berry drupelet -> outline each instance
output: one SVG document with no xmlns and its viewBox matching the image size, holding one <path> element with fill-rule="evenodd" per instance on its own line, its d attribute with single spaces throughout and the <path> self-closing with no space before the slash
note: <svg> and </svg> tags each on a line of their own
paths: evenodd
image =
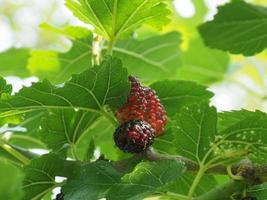
<svg viewBox="0 0 267 200">
<path fill-rule="evenodd" d="M 129 76 L 129 80 L 131 83 L 131 89 L 126 104 L 121 108 L 116 111 L 116 116 L 120 123 L 126 122 L 130 120 L 142 120 L 147 122 L 153 127 L 155 131 L 155 135 L 157 136 L 162 134 L 166 125 L 167 119 L 166 112 L 158 97 L 157 96 L 155 91 L 148 87 L 142 86 L 136 78 L 132 76 Z"/>
</svg>

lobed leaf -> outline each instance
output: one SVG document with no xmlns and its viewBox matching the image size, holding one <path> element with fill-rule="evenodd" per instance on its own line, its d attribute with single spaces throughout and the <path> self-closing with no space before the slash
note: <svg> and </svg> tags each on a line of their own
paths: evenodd
<svg viewBox="0 0 267 200">
<path fill-rule="evenodd" d="M 105 105 L 109 105 L 112 109 L 121 106 L 125 101 L 128 95 L 129 87 L 127 72 L 122 66 L 121 62 L 117 59 L 108 57 L 100 66 L 96 66 L 78 75 L 73 75 L 71 80 L 66 82 L 63 87 L 56 87 L 46 80 L 42 82 L 36 83 L 30 87 L 24 88 L 10 98 L 0 102 L 0 110 L 1 112 L 0 117 L 5 117 L 7 116 L 25 112 L 31 112 L 36 110 L 53 109 L 74 109 L 74 108 L 89 112 L 102 113 Z M 9 113 L 13 111 L 15 113 Z"/>
</svg>

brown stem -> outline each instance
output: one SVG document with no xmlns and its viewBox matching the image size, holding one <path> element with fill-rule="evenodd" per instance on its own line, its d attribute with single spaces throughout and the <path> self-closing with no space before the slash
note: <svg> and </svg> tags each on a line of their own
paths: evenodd
<svg viewBox="0 0 267 200">
<path fill-rule="evenodd" d="M 125 171 L 129 170 L 129 165 L 136 162 L 136 163 L 141 160 L 155 161 L 162 160 L 174 160 L 184 162 L 187 168 L 187 171 L 192 172 L 197 172 L 199 169 L 199 165 L 195 162 L 189 159 L 179 156 L 167 155 L 154 152 L 150 149 L 144 153 L 135 155 L 133 157 L 115 162 L 114 161 L 114 166 L 121 171 Z M 259 164 L 248 163 L 244 163 L 240 162 L 233 165 L 231 169 L 233 174 L 239 174 L 255 183 L 263 182 L 267 181 L 267 163 L 259 165 Z M 223 165 L 219 165 L 211 168 L 206 171 L 207 174 L 217 174 L 226 175 L 228 174 L 227 170 L 227 166 Z"/>
</svg>

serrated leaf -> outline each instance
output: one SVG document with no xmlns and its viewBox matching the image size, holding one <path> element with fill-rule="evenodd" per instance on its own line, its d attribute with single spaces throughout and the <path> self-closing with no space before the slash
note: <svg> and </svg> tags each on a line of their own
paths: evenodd
<svg viewBox="0 0 267 200">
<path fill-rule="evenodd" d="M 120 183 L 114 185 L 109 191 L 107 195 L 107 200 L 133 200 L 142 199 L 152 194 L 164 186 L 168 183 L 173 181 L 182 175 L 185 169 L 185 165 L 177 161 L 165 160 L 164 161 L 150 162 L 143 162 L 137 165 L 134 170 L 130 173 L 123 176 Z"/>
<path fill-rule="evenodd" d="M 193 105 L 189 107 L 185 108 L 179 113 L 175 117 L 174 127 L 173 131 L 176 135 L 177 150 L 179 154 L 188 158 L 200 164 L 205 157 L 207 152 L 210 148 L 210 142 L 214 141 L 216 132 L 217 116 L 216 110 L 214 107 L 210 107 L 206 104 L 202 104 L 200 105 Z"/>
<path fill-rule="evenodd" d="M 41 129 L 40 134 L 43 142 L 45 142 L 49 148 L 51 148 L 55 153 L 66 155 L 66 150 L 70 147 L 75 153 L 76 147 L 76 143 L 80 136 L 85 133 L 99 115 L 94 113 L 87 112 L 81 111 L 76 111 L 71 109 L 65 110 L 67 109 L 61 109 L 57 110 L 54 110 L 47 113 L 44 117 L 41 124 Z M 72 156 L 76 156 L 74 153 Z"/>
<path fill-rule="evenodd" d="M 218 126 L 221 130 L 222 129 L 229 127 L 234 124 L 239 122 L 239 121 L 248 118 L 246 117 L 251 117 L 255 115 L 255 113 L 254 112 L 243 109 L 241 110 L 231 111 L 220 113 L 218 113 Z M 260 111 L 257 113 L 261 113 Z"/>
<path fill-rule="evenodd" d="M 181 59 L 179 46 L 181 42 L 181 35 L 177 32 L 171 32 L 166 34 L 149 38 L 141 41 L 136 39 L 118 40 L 113 50 L 113 55 L 120 58 L 129 71 L 129 73 L 137 76 L 145 80 L 157 80 L 166 78 L 175 77 L 176 70 L 181 66 Z"/>
<path fill-rule="evenodd" d="M 199 31 L 204 40 L 205 44 L 210 47 L 219 49 L 230 52 L 236 54 L 242 54 L 246 56 L 250 56 L 258 53 L 264 50 L 267 46 L 267 22 L 267 8 L 247 3 L 244 1 L 234 1 L 219 8 L 218 13 L 215 17 L 211 22 L 207 22 L 199 27 Z"/>
<path fill-rule="evenodd" d="M 28 77 L 30 74 L 26 67 L 29 55 L 29 50 L 27 49 L 18 49 L 12 48 L 8 50 L 0 53 L 0 75 L 3 76 L 11 76 Z"/>
<path fill-rule="evenodd" d="M 225 164 L 234 162 L 243 158 L 248 158 L 257 162 L 266 162 L 266 156 L 267 138 L 266 133 L 267 129 L 266 126 L 267 114 L 258 111 L 252 113 L 248 116 L 241 118 L 223 129 L 217 130 L 217 116 L 216 109 L 205 104 L 193 105 L 185 108 L 172 119 L 172 131 L 174 134 L 177 147 L 177 152 L 181 155 L 191 159 L 191 160 L 203 165 L 216 166 L 217 163 Z"/>
<path fill-rule="evenodd" d="M 204 45 L 200 38 L 197 38 L 190 40 L 189 47 L 183 52 L 181 56 L 183 61 L 183 66 L 178 69 L 178 78 L 184 80 L 190 80 L 198 82 L 204 84 L 210 84 L 223 79 L 229 64 L 230 59 L 227 53 L 216 50 L 210 49 Z"/>
<path fill-rule="evenodd" d="M 213 96 L 213 93 L 207 90 L 205 86 L 202 86 L 197 84 L 193 82 L 188 81 L 164 80 L 166 81 L 161 81 L 154 83 L 149 86 L 153 89 L 156 90 L 158 97 L 165 107 L 169 117 L 173 116 L 175 113 L 179 111 L 182 107 L 187 106 L 191 104 L 202 102 L 208 102 L 211 97 Z"/>
<path fill-rule="evenodd" d="M 122 174 L 116 171 L 113 167 L 111 163 L 104 161 L 97 161 L 97 162 L 86 164 L 75 170 L 73 176 L 69 177 L 67 183 L 63 186 L 62 190 L 64 194 L 64 199 L 69 200 L 75 200 L 79 199 L 88 200 L 97 200 L 103 197 L 108 189 L 113 185 L 119 182 Z"/>
<path fill-rule="evenodd" d="M 168 18 L 166 17 L 169 13 L 169 11 L 166 7 L 164 0 L 131 0 L 133 1 L 113 0 L 110 1 L 106 0 L 97 1 L 89 0 L 80 0 L 76 1 L 72 0 L 67 0 L 66 5 L 73 13 L 77 17 L 84 22 L 93 25 L 97 33 L 110 40 L 116 39 L 120 36 L 126 34 L 135 29 L 142 24 L 147 23 L 159 27 L 169 22 Z"/>
<path fill-rule="evenodd" d="M 247 191 L 247 196 L 255 197 L 256 198 L 260 200 L 262 199 L 266 199 L 267 197 L 267 183 L 262 183 L 264 184 L 257 185 L 250 187 Z"/>
<path fill-rule="evenodd" d="M 7 200 L 19 200 L 21 199 L 23 195 L 22 186 L 23 174 L 21 170 L 7 162 L 8 161 L 2 160 L 0 158 L 0 199 Z"/>
<path fill-rule="evenodd" d="M 38 82 L 27 88 L 26 87 L 10 98 L 0 102 L 0 110 L 1 112 L 0 117 L 5 117 L 7 116 L 25 112 L 29 112 L 37 110 L 52 109 L 71 109 L 75 108 L 81 110 L 94 113 L 103 114 L 104 106 L 108 105 L 112 108 L 120 107 L 126 100 L 129 90 L 128 78 L 126 69 L 122 67 L 120 60 L 108 57 L 100 66 L 96 66 L 78 75 L 73 75 L 71 80 L 66 82 L 63 87 L 56 87 L 46 80 L 42 82 Z M 14 111 L 14 113 L 10 112 Z"/>
<path fill-rule="evenodd" d="M 28 200 L 30 199 L 35 200 L 42 199 L 43 196 L 54 188 L 56 187 L 55 176 L 58 175 L 63 168 L 64 164 L 63 160 L 61 160 L 56 156 L 52 154 L 48 154 L 39 158 L 33 159 L 30 164 L 24 167 L 25 177 L 24 181 L 23 182 L 23 190 L 25 194 L 23 200 Z"/>
<path fill-rule="evenodd" d="M 42 79 L 46 78 L 50 80 L 54 83 L 60 83 L 70 78 L 72 74 L 80 73 L 81 72 L 92 67 L 91 59 L 92 55 L 92 48 L 93 36 L 92 32 L 85 28 L 69 26 L 65 27 L 61 29 L 44 24 L 42 26 L 45 30 L 49 30 L 56 33 L 66 36 L 72 40 L 72 47 L 65 52 L 59 52 L 47 50 L 33 50 L 31 51 L 27 67 L 31 73 L 33 75 L 37 76 Z"/>
</svg>

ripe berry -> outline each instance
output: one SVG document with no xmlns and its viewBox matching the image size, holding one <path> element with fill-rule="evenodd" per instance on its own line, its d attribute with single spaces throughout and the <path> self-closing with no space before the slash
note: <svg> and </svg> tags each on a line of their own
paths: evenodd
<svg viewBox="0 0 267 200">
<path fill-rule="evenodd" d="M 120 125 L 116 130 L 113 136 L 114 140 L 116 144 L 122 151 L 132 153 L 139 153 L 143 152 L 150 146 L 151 146 L 154 140 L 154 129 L 147 122 L 139 120 L 131 120 Z"/>
<path fill-rule="evenodd" d="M 155 91 L 148 87 L 142 86 L 136 78 L 132 76 L 129 76 L 129 80 L 131 83 L 131 89 L 126 104 L 121 108 L 116 111 L 116 116 L 120 123 L 126 122 L 130 120 L 142 120 L 148 123 L 154 128 L 156 136 L 162 134 L 166 125 L 167 119 L 166 112 L 158 97 L 157 96 Z"/>
</svg>

